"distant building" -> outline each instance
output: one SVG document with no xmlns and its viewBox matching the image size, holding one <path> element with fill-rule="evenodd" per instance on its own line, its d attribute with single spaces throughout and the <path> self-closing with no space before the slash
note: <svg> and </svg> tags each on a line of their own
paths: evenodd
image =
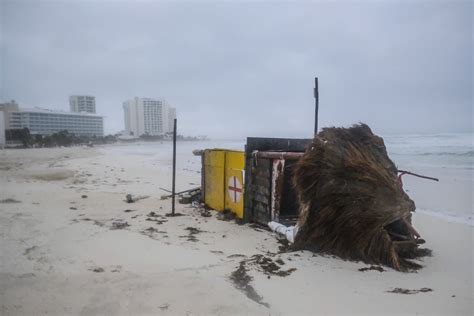
<svg viewBox="0 0 474 316">
<path fill-rule="evenodd" d="M 73 112 L 77 112 L 75 113 L 81 112 L 96 113 L 95 97 L 93 96 L 79 95 L 72 95 L 69 99 L 70 107 L 70 111 Z"/>
<path fill-rule="evenodd" d="M 0 111 L 0 148 L 2 148 L 3 149 L 6 143 L 5 134 L 5 127 L 4 112 L 2 111 Z"/>
<path fill-rule="evenodd" d="M 12 102 L 0 104 L 0 111 L 3 112 L 5 129 L 17 129 L 28 128 L 31 134 L 51 135 L 62 130 L 65 130 L 78 136 L 95 136 L 99 137 L 103 136 L 103 117 L 95 114 L 85 112 L 77 113 L 58 111 L 36 108 L 31 109 L 21 108 L 13 100 Z"/>
<path fill-rule="evenodd" d="M 173 132 L 174 124 L 174 120 L 176 117 L 176 108 L 169 108 L 168 115 L 168 124 L 169 132 Z"/>
<path fill-rule="evenodd" d="M 4 126 L 5 129 L 10 129 L 11 113 L 15 111 L 19 111 L 19 105 L 13 100 L 9 101 L 11 102 L 1 103 L 0 104 L 0 111 L 3 112 Z"/>
<path fill-rule="evenodd" d="M 125 129 L 125 135 L 129 135 L 134 137 L 138 137 L 144 135 L 149 135 L 153 136 L 162 135 L 173 131 L 173 121 L 176 117 L 176 109 L 169 106 L 166 101 L 147 98 L 139 98 L 135 97 L 134 99 L 123 102 Z"/>
</svg>

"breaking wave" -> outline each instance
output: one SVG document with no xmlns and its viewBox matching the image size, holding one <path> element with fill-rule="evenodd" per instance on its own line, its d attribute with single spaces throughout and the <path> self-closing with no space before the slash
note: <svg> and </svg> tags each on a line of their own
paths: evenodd
<svg viewBox="0 0 474 316">
<path fill-rule="evenodd" d="M 462 152 L 427 152 L 418 154 L 418 155 L 423 156 L 450 156 L 469 157 L 474 157 L 474 150 L 470 150 L 472 151 Z"/>
</svg>

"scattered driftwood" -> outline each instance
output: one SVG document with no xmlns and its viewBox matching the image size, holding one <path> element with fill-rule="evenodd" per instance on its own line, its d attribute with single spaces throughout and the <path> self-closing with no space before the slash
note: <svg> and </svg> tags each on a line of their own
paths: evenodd
<svg viewBox="0 0 474 316">
<path fill-rule="evenodd" d="M 326 128 L 316 136 L 304 155 L 297 163 L 294 174 L 294 182 L 300 203 L 299 229 L 292 249 L 306 249 L 318 252 L 332 254 L 346 259 L 359 260 L 373 264 L 383 264 L 400 271 L 406 271 L 422 267 L 411 260 L 421 256 L 429 254 L 429 250 L 417 248 L 424 242 L 411 223 L 411 214 L 415 209 L 415 204 L 404 191 L 397 177 L 397 168 L 388 156 L 383 139 L 373 134 L 367 125 L 361 124 L 348 128 Z"/>
<path fill-rule="evenodd" d="M 195 197 L 199 196 L 201 189 L 200 187 L 195 187 L 197 188 L 194 188 L 175 193 L 175 196 L 180 196 L 186 193 L 190 196 L 193 197 L 193 201 Z M 172 194 L 168 195 L 165 195 L 161 196 L 161 200 L 164 200 L 172 197 L 174 195 Z M 160 189 L 167 192 L 169 192 L 171 191 L 161 188 Z M 191 203 L 190 201 L 189 203 Z"/>
</svg>

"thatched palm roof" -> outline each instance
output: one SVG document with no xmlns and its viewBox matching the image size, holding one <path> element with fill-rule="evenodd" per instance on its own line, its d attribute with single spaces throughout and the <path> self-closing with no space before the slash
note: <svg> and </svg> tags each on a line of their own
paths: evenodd
<svg viewBox="0 0 474 316">
<path fill-rule="evenodd" d="M 295 168 L 294 183 L 300 202 L 301 209 L 298 223 L 299 229 L 293 248 L 298 249 L 307 249 L 319 252 L 333 254 L 343 258 L 358 260 L 370 263 L 380 263 L 401 271 L 417 268 L 421 265 L 408 260 L 424 254 L 417 246 L 423 241 L 411 225 L 411 214 L 415 209 L 415 204 L 404 191 L 397 179 L 397 168 L 388 156 L 383 139 L 373 134 L 367 125 L 361 124 L 348 128 L 326 128 L 316 136 L 308 149 Z"/>
</svg>

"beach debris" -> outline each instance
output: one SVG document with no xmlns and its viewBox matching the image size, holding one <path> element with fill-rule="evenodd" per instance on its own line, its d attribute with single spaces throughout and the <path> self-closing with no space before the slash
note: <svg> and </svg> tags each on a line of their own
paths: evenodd
<svg viewBox="0 0 474 316">
<path fill-rule="evenodd" d="M 184 214 L 180 213 L 173 213 L 175 214 L 171 213 L 166 213 L 165 216 L 168 217 L 176 217 L 185 216 Z"/>
<path fill-rule="evenodd" d="M 161 231 L 151 226 L 141 232 L 143 235 L 147 236 L 152 239 L 157 240 L 156 234 L 163 234 L 162 237 L 167 238 L 168 236 L 166 231 Z"/>
<path fill-rule="evenodd" d="M 388 293 L 405 294 L 416 294 L 421 292 L 422 293 L 430 292 L 434 291 L 430 288 L 429 288 L 424 287 L 424 288 L 416 289 L 412 289 L 396 288 L 392 289 L 394 290 L 387 291 Z"/>
<path fill-rule="evenodd" d="M 397 178 L 398 170 L 388 156 L 383 139 L 373 134 L 369 127 L 363 123 L 349 128 L 325 128 L 315 137 L 305 153 L 296 163 L 293 180 L 300 204 L 300 213 L 297 224 L 299 229 L 291 249 L 298 250 L 305 249 L 320 253 L 328 253 L 344 259 L 359 260 L 369 263 L 386 265 L 400 271 L 408 271 L 422 267 L 412 260 L 429 254 L 429 250 L 417 248 L 424 242 L 411 223 L 411 214 L 415 209 L 415 204 L 404 191 Z"/>
<path fill-rule="evenodd" d="M 180 238 L 187 238 L 187 241 L 197 242 L 198 240 L 195 235 L 205 232 L 207 232 L 195 227 L 186 227 L 185 230 L 188 231 L 188 235 L 180 236 Z"/>
<path fill-rule="evenodd" d="M 284 253 L 288 251 L 290 247 L 290 244 L 288 240 L 287 239 L 283 239 L 279 238 L 281 239 L 277 239 L 277 241 L 280 245 L 279 244 L 278 249 L 279 253 Z"/>
<path fill-rule="evenodd" d="M 85 195 L 81 195 L 81 198 L 85 199 L 86 198 L 89 196 Z"/>
<path fill-rule="evenodd" d="M 125 202 L 128 203 L 134 203 L 140 200 L 149 198 L 149 196 L 139 196 L 133 197 L 132 194 L 126 194 L 126 197 Z"/>
<path fill-rule="evenodd" d="M 184 194 L 188 194 L 188 195 L 191 199 L 192 200 L 188 203 L 180 203 L 183 204 L 187 204 L 191 203 L 191 202 L 199 199 L 201 191 L 201 189 L 200 187 L 196 187 L 196 188 L 189 189 L 175 193 L 175 196 L 181 196 Z M 161 196 L 161 200 L 164 200 L 172 197 L 174 195 L 172 194 L 168 194 L 170 195 L 165 195 Z M 166 189 L 160 188 L 160 189 L 165 191 L 171 193 L 171 191 Z"/>
<path fill-rule="evenodd" d="M 298 226 L 290 226 L 288 227 L 282 224 L 272 221 L 268 223 L 268 227 L 273 231 L 281 236 L 285 238 L 291 243 L 295 242 L 294 241 L 295 236 L 298 230 Z"/>
<path fill-rule="evenodd" d="M 211 217 L 212 215 L 212 214 L 209 208 L 203 203 L 197 200 L 193 200 L 191 204 L 194 209 L 195 210 L 203 217 Z"/>
<path fill-rule="evenodd" d="M 251 281 L 254 279 L 249 275 L 247 273 L 246 261 L 241 261 L 238 268 L 230 274 L 230 279 L 233 283 L 235 287 L 245 293 L 246 296 L 253 301 L 268 308 L 271 306 L 263 301 L 263 297 L 258 294 L 251 284 Z"/>
<path fill-rule="evenodd" d="M 77 210 L 77 208 L 75 207 L 69 207 L 70 210 Z"/>
<path fill-rule="evenodd" d="M 166 220 L 162 220 L 150 218 L 147 218 L 146 221 L 150 221 L 154 222 L 158 225 L 160 225 L 168 221 Z"/>
<path fill-rule="evenodd" d="M 5 198 L 7 199 L 0 200 L 1 205 L 2 204 L 6 204 L 21 203 L 21 201 L 11 198 Z"/>
<path fill-rule="evenodd" d="M 193 196 L 187 193 L 182 195 L 181 195 L 178 201 L 181 204 L 191 204 L 193 200 Z"/>
<path fill-rule="evenodd" d="M 357 270 L 363 272 L 367 271 L 372 270 L 373 270 L 381 272 L 387 271 L 386 270 L 382 268 L 384 267 L 372 265 L 369 267 L 364 267 Z"/>
<path fill-rule="evenodd" d="M 196 149 L 192 151 L 193 155 L 198 156 L 202 156 L 204 152 L 204 150 L 200 149 Z"/>
<path fill-rule="evenodd" d="M 95 268 L 90 268 L 89 271 L 92 271 L 96 273 L 101 273 L 105 271 L 102 267 L 93 267 Z"/>
<path fill-rule="evenodd" d="M 260 232 L 264 232 L 265 230 L 269 231 L 270 229 L 267 228 L 267 227 L 253 223 L 249 224 L 248 226 L 251 228 L 256 231 Z"/>
<path fill-rule="evenodd" d="M 212 215 L 210 211 L 206 209 L 201 209 L 200 211 L 200 215 L 203 217 L 211 217 Z"/>
<path fill-rule="evenodd" d="M 110 229 L 112 230 L 125 229 L 125 228 L 130 226 L 127 221 L 118 220 L 113 222 L 112 221 L 111 227 Z"/>
<path fill-rule="evenodd" d="M 169 193 L 172 193 L 172 191 L 161 187 L 159 187 L 159 189 Z"/>
<path fill-rule="evenodd" d="M 127 210 L 124 210 L 125 213 L 133 212 L 137 210 L 125 209 Z"/>
<path fill-rule="evenodd" d="M 235 213 L 234 213 L 229 209 L 225 208 L 222 212 L 217 212 L 217 214 L 216 216 L 218 220 L 226 221 L 230 221 L 235 219 L 236 217 Z"/>
<path fill-rule="evenodd" d="M 168 309 L 170 305 L 166 303 L 158 307 L 160 310 L 165 311 L 163 310 L 168 310 Z"/>
<path fill-rule="evenodd" d="M 248 298 L 264 306 L 269 307 L 269 304 L 264 302 L 262 297 L 257 293 L 250 283 L 254 279 L 247 273 L 249 269 L 253 268 L 264 273 L 269 280 L 273 276 L 286 277 L 296 271 L 296 268 L 291 268 L 283 271 L 280 266 L 286 264 L 280 258 L 274 261 L 272 259 L 261 254 L 256 254 L 247 259 L 241 260 L 236 270 L 231 273 L 230 278 L 236 288 L 244 292 Z M 244 255 L 238 254 L 228 256 L 228 258 L 241 257 L 245 257 Z"/>
<path fill-rule="evenodd" d="M 285 264 L 283 260 L 279 258 L 274 261 L 269 257 L 261 254 L 255 254 L 249 258 L 240 261 L 245 263 L 245 265 L 252 266 L 254 267 L 268 276 L 277 276 L 284 277 L 288 276 L 296 270 L 296 268 L 292 268 L 285 270 L 281 270 L 281 265 Z"/>
<path fill-rule="evenodd" d="M 410 172 L 410 171 L 401 170 L 397 170 L 399 174 L 398 177 L 399 182 L 402 187 L 403 185 L 402 180 L 402 176 L 406 174 L 409 175 L 415 176 L 421 178 L 430 180 L 434 181 L 439 182 L 439 179 L 437 178 L 426 176 Z"/>
<path fill-rule="evenodd" d="M 280 265 L 284 265 L 286 263 L 280 258 L 279 258 L 275 260 L 276 263 Z"/>
<path fill-rule="evenodd" d="M 235 258 L 242 257 L 246 257 L 246 255 L 240 254 L 232 254 L 226 257 L 229 258 Z"/>
<path fill-rule="evenodd" d="M 26 248 L 24 252 L 23 253 L 24 256 L 28 256 L 29 254 L 39 248 L 37 247 L 39 246 L 31 246 L 33 247 Z"/>
<path fill-rule="evenodd" d="M 91 221 L 95 224 L 94 225 L 100 226 L 100 227 L 104 226 L 104 223 L 100 221 L 96 220 L 93 220 L 89 218 L 81 218 L 77 219 L 73 219 L 72 222 L 75 223 L 79 222 L 80 220 L 83 221 Z M 79 216 L 82 216 L 86 214 L 84 214 L 79 214 Z"/>
<path fill-rule="evenodd" d="M 157 233 L 158 231 L 157 229 L 153 227 L 150 227 L 146 229 L 143 231 L 150 233 Z"/>
<path fill-rule="evenodd" d="M 146 221 L 152 221 L 159 225 L 164 223 L 167 222 L 166 216 L 160 215 L 152 211 L 146 215 L 147 217 Z M 157 219 L 160 218 L 162 219 Z"/>
</svg>

